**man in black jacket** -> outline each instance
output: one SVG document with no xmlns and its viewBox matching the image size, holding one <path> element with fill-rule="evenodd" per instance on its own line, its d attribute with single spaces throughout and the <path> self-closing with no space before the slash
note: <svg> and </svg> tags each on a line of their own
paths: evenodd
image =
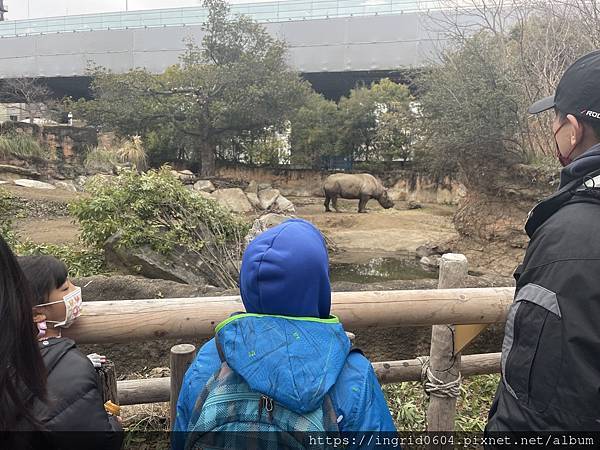
<svg viewBox="0 0 600 450">
<path fill-rule="evenodd" d="M 515 300 L 508 314 L 502 351 L 502 379 L 490 412 L 486 432 L 527 431 L 600 431 L 600 50 L 580 58 L 564 74 L 554 96 L 539 101 L 528 110 L 533 115 L 553 108 L 556 115 L 552 129 L 557 148 L 557 155 L 563 166 L 559 190 L 532 209 L 525 227 L 530 242 L 522 265 L 518 267 L 514 275 L 517 281 Z"/>
</svg>

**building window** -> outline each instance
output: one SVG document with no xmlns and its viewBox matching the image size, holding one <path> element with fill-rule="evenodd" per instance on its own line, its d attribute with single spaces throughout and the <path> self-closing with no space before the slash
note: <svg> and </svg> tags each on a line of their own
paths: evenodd
<svg viewBox="0 0 600 450">
<path fill-rule="evenodd" d="M 15 122 L 18 121 L 18 116 L 16 115 L 10 115 L 9 118 L 10 120 Z"/>
</svg>

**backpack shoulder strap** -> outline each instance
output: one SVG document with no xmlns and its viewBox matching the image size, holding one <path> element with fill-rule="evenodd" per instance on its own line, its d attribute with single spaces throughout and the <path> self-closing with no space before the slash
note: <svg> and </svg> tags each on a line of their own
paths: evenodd
<svg viewBox="0 0 600 450">
<path fill-rule="evenodd" d="M 221 345 L 217 334 L 215 334 L 214 338 L 215 344 L 219 358 L 220 358 L 221 363 L 225 363 L 226 362 L 223 350 Z"/>
</svg>

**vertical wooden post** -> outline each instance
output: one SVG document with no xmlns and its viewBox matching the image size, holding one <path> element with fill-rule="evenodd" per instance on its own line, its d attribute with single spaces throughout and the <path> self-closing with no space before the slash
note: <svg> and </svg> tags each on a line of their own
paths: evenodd
<svg viewBox="0 0 600 450">
<path fill-rule="evenodd" d="M 432 329 L 430 356 L 430 372 L 441 383 L 448 383 L 458 379 L 460 371 L 460 354 L 454 355 L 453 347 L 454 343 L 453 335 L 454 327 L 450 325 L 434 325 Z M 427 431 L 438 432 L 450 432 L 454 430 L 454 423 L 456 411 L 456 397 L 446 395 L 439 393 L 431 392 L 427 414 Z M 459 288 L 464 287 L 468 272 L 468 263 L 466 257 L 461 254 L 444 254 L 440 261 L 438 289 L 445 289 Z"/>
<path fill-rule="evenodd" d="M 195 356 L 195 346 L 190 344 L 179 344 L 172 347 L 170 351 L 170 416 L 171 430 L 175 422 L 176 414 L 176 408 L 179 394 L 183 381 L 184 375 Z"/>
<path fill-rule="evenodd" d="M 107 360 L 101 367 L 96 369 L 98 380 L 98 386 L 102 389 L 103 403 L 105 403 L 110 400 L 113 404 L 119 404 L 118 397 L 117 387 L 115 366 L 114 362 Z"/>
</svg>

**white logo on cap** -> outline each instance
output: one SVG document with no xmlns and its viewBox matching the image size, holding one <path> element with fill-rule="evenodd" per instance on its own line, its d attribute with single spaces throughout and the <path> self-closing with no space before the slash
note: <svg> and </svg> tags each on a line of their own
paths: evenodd
<svg viewBox="0 0 600 450">
<path fill-rule="evenodd" d="M 586 115 L 592 117 L 597 118 L 595 119 L 600 119 L 600 112 L 597 112 L 588 110 L 588 111 L 585 112 Z"/>
</svg>

